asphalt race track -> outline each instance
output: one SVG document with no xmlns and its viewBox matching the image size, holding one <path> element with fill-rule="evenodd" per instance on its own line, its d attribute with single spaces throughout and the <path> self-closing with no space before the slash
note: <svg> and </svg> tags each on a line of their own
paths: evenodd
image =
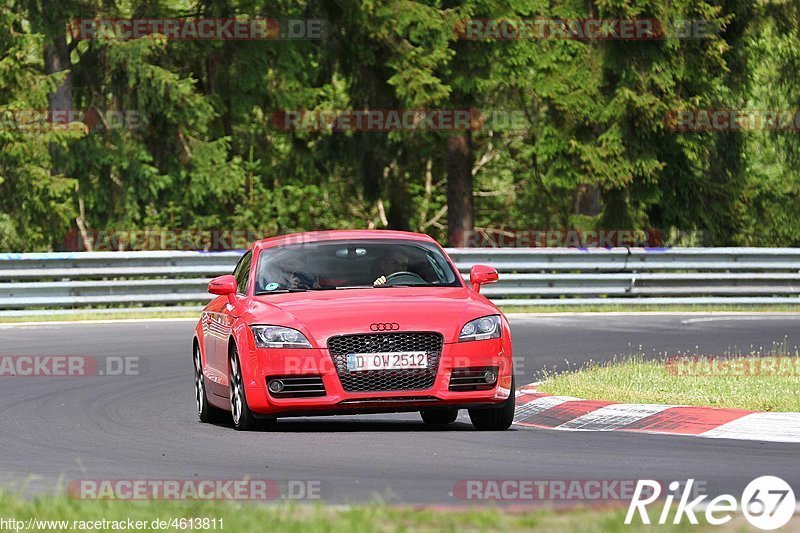
<svg viewBox="0 0 800 533">
<path fill-rule="evenodd" d="M 763 475 L 779 475 L 794 486 L 800 485 L 800 445 L 621 433 L 571 432 L 515 428 L 503 433 L 475 432 L 469 423 L 458 422 L 444 429 L 426 428 L 415 414 L 281 420 L 270 433 L 238 433 L 229 427 L 199 424 L 195 414 L 190 347 L 192 321 L 156 321 L 100 324 L 0 326 L 0 355 L 39 355 L 140 356 L 146 359 L 140 376 L 45 377 L 0 377 L 0 484 L 35 492 L 63 487 L 72 479 L 230 479 L 321 480 L 323 497 L 332 502 L 357 502 L 379 497 L 392 502 L 461 504 L 452 494 L 455 481 L 469 479 L 604 480 L 684 480 L 690 477 L 706 483 L 709 493 L 739 493 L 750 480 Z M 640 351 L 649 357 L 680 351 L 719 355 L 729 348 L 749 352 L 751 347 L 768 347 L 787 338 L 790 347 L 800 344 L 800 315 L 745 316 L 695 315 L 578 316 L 512 317 L 519 385 L 537 380 L 543 367 L 562 369 L 587 362 Z"/>
</svg>

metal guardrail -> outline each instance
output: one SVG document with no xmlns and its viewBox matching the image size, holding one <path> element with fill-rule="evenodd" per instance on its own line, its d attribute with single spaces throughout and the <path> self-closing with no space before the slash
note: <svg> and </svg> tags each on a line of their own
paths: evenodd
<svg viewBox="0 0 800 533">
<path fill-rule="evenodd" d="M 800 304 L 800 249 L 759 248 L 605 249 L 569 249 L 529 248 L 501 249 L 469 248 L 447 250 L 465 277 L 473 264 L 490 264 L 500 271 L 500 282 L 485 287 L 481 293 L 502 305 L 673 304 Z M 159 310 L 186 310 L 185 304 L 204 304 L 212 298 L 205 290 L 210 277 L 231 272 L 242 252 L 156 252 L 109 252 L 0 254 L 0 314 L 48 314 L 55 308 L 123 307 L 127 308 L 159 306 Z"/>
</svg>

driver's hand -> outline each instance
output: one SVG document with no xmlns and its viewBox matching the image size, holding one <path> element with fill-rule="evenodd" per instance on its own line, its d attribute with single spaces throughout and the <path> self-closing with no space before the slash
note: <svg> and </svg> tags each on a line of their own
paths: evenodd
<svg viewBox="0 0 800 533">
<path fill-rule="evenodd" d="M 373 284 L 375 287 L 382 286 L 387 282 L 385 281 L 387 281 L 385 276 L 381 276 L 375 280 Z"/>
</svg>

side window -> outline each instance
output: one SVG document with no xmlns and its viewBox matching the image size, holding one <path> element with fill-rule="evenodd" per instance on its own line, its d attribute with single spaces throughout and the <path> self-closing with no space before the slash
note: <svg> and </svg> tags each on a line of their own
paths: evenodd
<svg viewBox="0 0 800 533">
<path fill-rule="evenodd" d="M 252 258 L 252 252 L 248 251 L 242 258 L 237 265 L 233 273 L 233 274 L 237 281 L 237 293 L 243 294 L 245 291 L 249 277 Z"/>
</svg>

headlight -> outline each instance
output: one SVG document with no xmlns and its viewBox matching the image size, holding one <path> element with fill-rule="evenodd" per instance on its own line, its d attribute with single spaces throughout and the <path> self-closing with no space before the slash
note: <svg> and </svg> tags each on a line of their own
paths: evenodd
<svg viewBox="0 0 800 533">
<path fill-rule="evenodd" d="M 472 320 L 463 326 L 459 338 L 459 342 L 490 339 L 500 338 L 501 334 L 501 323 L 499 315 L 492 315 Z"/>
<path fill-rule="evenodd" d="M 262 348 L 311 348 L 311 344 L 302 333 L 294 329 L 286 327 L 265 325 L 253 325 L 251 329 L 255 338 L 256 346 Z"/>
</svg>

